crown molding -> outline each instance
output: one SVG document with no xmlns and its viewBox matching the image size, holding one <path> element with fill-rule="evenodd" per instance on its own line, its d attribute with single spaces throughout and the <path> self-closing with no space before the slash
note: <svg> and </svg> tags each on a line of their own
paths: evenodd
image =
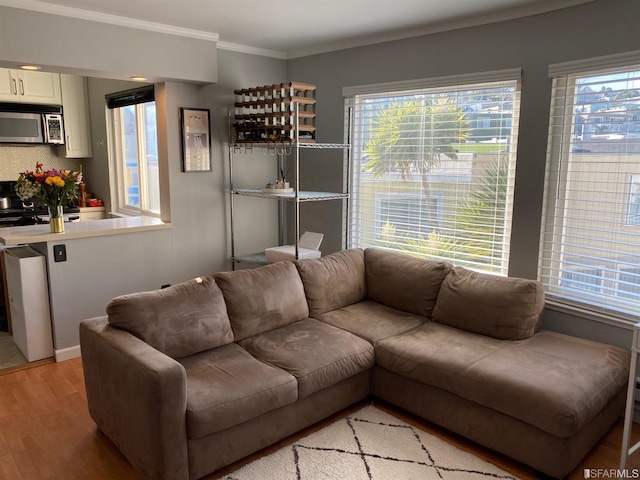
<svg viewBox="0 0 640 480">
<path fill-rule="evenodd" d="M 290 50 L 285 53 L 287 59 L 293 59 L 354 48 L 362 47 L 399 40 L 404 40 L 432 34 L 485 25 L 548 13 L 588 3 L 594 2 L 596 0 L 548 0 L 543 2 L 484 15 L 447 22 L 440 23 L 412 29 L 403 29 L 399 31 L 376 34 L 334 42 L 330 42 L 309 47 Z"/>
<path fill-rule="evenodd" d="M 179 27 L 114 15 L 91 11 L 70 7 L 55 5 L 36 0 L 0 0 L 0 6 L 10 7 L 20 9 L 90 21 L 156 32 L 214 42 L 218 41 L 219 35 L 215 33 Z"/>
<path fill-rule="evenodd" d="M 285 51 L 272 50 L 226 42 L 220 42 L 218 33 L 179 27 L 125 17 L 47 3 L 41 0 L 0 0 L 0 6 L 3 6 L 109 24 L 215 42 L 220 49 L 286 60 L 391 41 L 399 40 L 457 29 L 470 27 L 544 13 L 595 1 L 596 0 L 548 0 L 521 8 L 517 8 L 492 14 L 419 28 L 371 35 Z"/>
<path fill-rule="evenodd" d="M 219 41 L 217 44 L 217 48 L 219 49 L 262 56 L 286 60 L 287 56 L 285 52 L 259 48 L 227 42 Z"/>
</svg>

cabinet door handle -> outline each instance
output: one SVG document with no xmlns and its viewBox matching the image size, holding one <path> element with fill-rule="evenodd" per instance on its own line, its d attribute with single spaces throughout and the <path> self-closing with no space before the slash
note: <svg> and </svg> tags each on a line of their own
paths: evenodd
<svg viewBox="0 0 640 480">
<path fill-rule="evenodd" d="M 25 93 L 24 86 L 24 82 L 21 78 L 20 80 L 20 85 L 21 95 L 24 95 Z"/>
<path fill-rule="evenodd" d="M 66 135 L 66 146 L 67 150 L 70 150 L 71 147 L 70 142 L 70 136 L 68 135 Z"/>
<path fill-rule="evenodd" d="M 17 83 L 15 78 L 12 78 L 13 87 L 12 92 L 13 90 L 13 94 L 17 95 L 18 94 Z"/>
</svg>

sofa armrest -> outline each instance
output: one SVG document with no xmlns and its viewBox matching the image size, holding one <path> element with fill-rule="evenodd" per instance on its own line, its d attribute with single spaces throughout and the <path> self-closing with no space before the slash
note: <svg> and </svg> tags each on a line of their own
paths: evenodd
<svg viewBox="0 0 640 480">
<path fill-rule="evenodd" d="M 106 317 L 99 317 L 80 322 L 80 340 L 89 412 L 98 427 L 119 449 L 136 468 L 151 479 L 188 479 L 188 463 L 186 425 L 186 374 L 182 365 L 125 331 L 109 326 Z"/>
</svg>

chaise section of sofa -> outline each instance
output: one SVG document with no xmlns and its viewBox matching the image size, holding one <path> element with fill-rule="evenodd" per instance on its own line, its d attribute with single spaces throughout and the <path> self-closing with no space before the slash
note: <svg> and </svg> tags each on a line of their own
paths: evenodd
<svg viewBox="0 0 640 480">
<path fill-rule="evenodd" d="M 529 465 L 551 476 L 562 477 L 570 472 L 621 414 L 629 363 L 629 354 L 619 348 L 546 331 L 537 332 L 544 303 L 542 287 L 537 281 L 500 277 L 454 268 L 443 282 L 433 311 L 432 320 L 414 331 L 381 340 L 376 346 L 376 366 L 373 379 L 373 394 L 480 443 Z"/>
</svg>

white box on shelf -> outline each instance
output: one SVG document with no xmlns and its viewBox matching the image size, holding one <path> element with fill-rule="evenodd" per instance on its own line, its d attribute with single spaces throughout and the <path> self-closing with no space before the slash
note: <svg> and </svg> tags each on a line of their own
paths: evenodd
<svg viewBox="0 0 640 480">
<path fill-rule="evenodd" d="M 299 242 L 298 255 L 298 259 L 319 258 L 321 255 L 319 248 L 323 239 L 324 234 L 312 232 L 305 232 L 300 238 Z M 283 245 L 285 246 L 273 247 L 265 249 L 266 256 L 269 263 L 274 263 L 280 261 L 291 260 L 295 260 L 295 245 Z"/>
<path fill-rule="evenodd" d="M 267 260 L 271 263 L 288 260 L 295 260 L 295 245 L 285 245 L 287 246 L 274 247 L 266 249 L 265 252 Z M 298 254 L 299 259 L 314 258 L 319 258 L 322 253 L 318 250 L 313 250 L 299 247 Z"/>
</svg>

